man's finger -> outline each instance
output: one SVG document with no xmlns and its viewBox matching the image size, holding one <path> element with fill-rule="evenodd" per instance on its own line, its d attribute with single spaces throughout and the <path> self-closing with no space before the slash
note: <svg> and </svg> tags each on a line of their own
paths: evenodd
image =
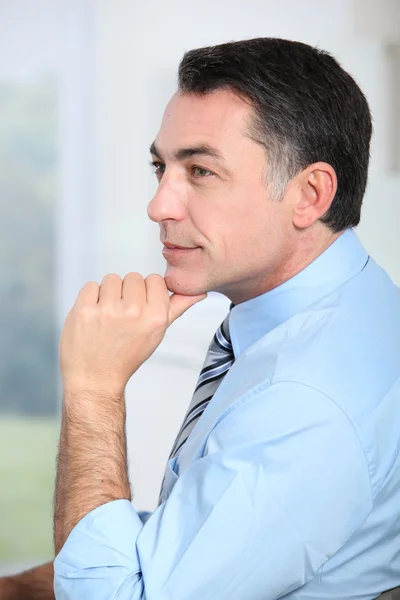
<svg viewBox="0 0 400 600">
<path fill-rule="evenodd" d="M 145 282 L 141 274 L 136 272 L 131 272 L 126 275 L 123 281 L 122 296 L 123 301 L 127 306 L 131 306 L 135 304 L 143 308 L 147 299 Z"/>
<path fill-rule="evenodd" d="M 161 275 L 153 274 L 148 276 L 145 280 L 147 295 L 147 305 L 150 310 L 156 312 L 164 309 L 166 314 L 168 313 L 169 303 L 169 295 L 164 278 Z"/>
<path fill-rule="evenodd" d="M 178 294 L 174 294 L 170 297 L 169 318 L 169 325 L 171 324 L 185 312 L 191 307 L 197 303 L 207 298 L 207 294 L 200 295 L 194 296 L 186 296 Z"/>
<path fill-rule="evenodd" d="M 117 301 L 121 300 L 122 294 L 122 280 L 120 276 L 115 274 L 107 274 L 103 279 L 100 287 L 99 296 L 99 303 L 104 304 L 113 303 Z"/>
<path fill-rule="evenodd" d="M 82 288 L 75 302 L 75 307 L 79 309 L 84 306 L 88 306 L 88 305 L 92 306 L 97 304 L 99 297 L 99 287 L 98 282 L 90 281 Z"/>
</svg>

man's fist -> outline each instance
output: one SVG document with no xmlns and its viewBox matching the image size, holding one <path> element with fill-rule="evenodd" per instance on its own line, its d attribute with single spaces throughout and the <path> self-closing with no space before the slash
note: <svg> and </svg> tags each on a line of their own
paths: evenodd
<svg viewBox="0 0 400 600">
<path fill-rule="evenodd" d="M 71 391 L 86 391 L 98 394 L 121 394 L 133 373 L 149 358 L 161 342 L 169 325 L 197 302 L 206 298 L 206 294 L 198 296 L 185 296 L 174 294 L 170 297 L 163 276 L 151 275 L 144 279 L 139 273 L 129 273 L 123 280 L 117 275 L 106 275 L 100 286 L 94 282 L 87 283 L 82 289 L 66 320 L 60 343 L 60 364 L 64 390 Z"/>
</svg>

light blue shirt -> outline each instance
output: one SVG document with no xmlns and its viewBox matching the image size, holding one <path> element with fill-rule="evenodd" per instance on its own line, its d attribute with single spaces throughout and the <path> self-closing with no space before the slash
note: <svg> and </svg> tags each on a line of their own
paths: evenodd
<svg viewBox="0 0 400 600">
<path fill-rule="evenodd" d="M 229 328 L 236 359 L 178 457 L 169 461 L 165 483 L 166 499 L 144 524 L 128 500 L 118 500 L 97 508 L 78 522 L 55 561 L 55 591 L 57 600 L 271 600 L 283 597 L 287 600 L 367 600 L 377 597 L 383 590 L 400 585 L 400 294 L 388 276 L 367 254 L 353 230 L 348 230 L 308 267 L 278 288 L 232 308 Z"/>
</svg>

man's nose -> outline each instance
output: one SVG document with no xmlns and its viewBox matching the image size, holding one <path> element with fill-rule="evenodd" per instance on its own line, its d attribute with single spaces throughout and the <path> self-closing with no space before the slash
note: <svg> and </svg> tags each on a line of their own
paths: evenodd
<svg viewBox="0 0 400 600">
<path fill-rule="evenodd" d="M 147 210 L 149 218 L 154 222 L 159 223 L 167 219 L 179 221 L 183 220 L 185 216 L 186 210 L 184 195 L 183 183 L 170 179 L 168 180 L 163 178 L 159 185 L 159 186 L 155 195 L 149 204 Z"/>
</svg>

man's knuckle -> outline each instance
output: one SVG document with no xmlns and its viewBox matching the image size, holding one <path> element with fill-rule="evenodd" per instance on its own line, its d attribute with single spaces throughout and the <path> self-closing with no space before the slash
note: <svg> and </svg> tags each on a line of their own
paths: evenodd
<svg viewBox="0 0 400 600">
<path fill-rule="evenodd" d="M 131 305 L 127 307 L 126 312 L 127 316 L 132 319 L 136 320 L 137 319 L 141 316 L 142 312 L 142 311 L 139 305 L 135 304 L 131 304 Z"/>
<path fill-rule="evenodd" d="M 152 314 L 151 319 L 151 324 L 154 329 L 164 328 L 166 325 L 168 321 L 168 315 L 165 313 L 160 311 L 156 311 L 158 312 Z"/>
<path fill-rule="evenodd" d="M 105 304 L 100 304 L 99 307 L 100 312 L 102 320 L 103 319 L 111 319 L 116 317 L 117 316 L 117 312 L 116 308 L 113 304 L 109 303 Z"/>
<path fill-rule="evenodd" d="M 94 307 L 86 304 L 86 305 L 81 306 L 78 312 L 80 318 L 86 321 L 87 321 L 93 318 L 94 312 Z"/>
</svg>

